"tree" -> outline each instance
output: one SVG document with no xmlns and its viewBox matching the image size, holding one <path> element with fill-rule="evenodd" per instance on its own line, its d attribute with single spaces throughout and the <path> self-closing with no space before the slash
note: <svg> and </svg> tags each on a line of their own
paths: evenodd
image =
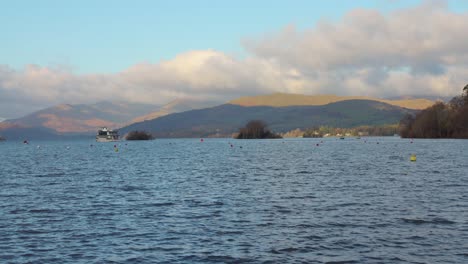
<svg viewBox="0 0 468 264">
<path fill-rule="evenodd" d="M 405 138 L 408 137 L 412 137 L 412 126 L 414 122 L 415 119 L 414 116 L 408 113 L 400 120 L 399 126 L 400 136 Z"/>
<path fill-rule="evenodd" d="M 468 84 L 463 89 L 462 95 L 452 98 L 448 104 L 442 102 L 438 102 L 432 106 L 419 112 L 414 118 L 407 115 L 400 122 L 400 136 L 405 137 L 432 138 L 468 138 Z"/>
<path fill-rule="evenodd" d="M 247 125 L 239 130 L 239 134 L 235 137 L 238 139 L 256 139 L 275 138 L 282 138 L 278 135 L 274 134 L 269 130 L 268 131 L 267 126 L 263 121 L 259 120 L 252 120 L 247 123 Z"/>
<path fill-rule="evenodd" d="M 467 103 L 468 105 L 468 84 L 466 85 L 465 86 L 463 89 L 462 96 L 463 100 L 464 98 L 465 103 Z"/>
<path fill-rule="evenodd" d="M 132 131 L 128 133 L 126 137 L 126 140 L 151 140 L 155 138 L 149 133 L 144 131 L 143 131 Z"/>
</svg>

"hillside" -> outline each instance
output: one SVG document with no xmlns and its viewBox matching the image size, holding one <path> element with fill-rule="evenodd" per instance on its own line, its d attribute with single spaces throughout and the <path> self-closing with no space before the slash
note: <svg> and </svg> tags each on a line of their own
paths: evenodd
<svg viewBox="0 0 468 264">
<path fill-rule="evenodd" d="M 122 134 L 135 130 L 144 130 L 150 132 L 157 137 L 194 137 L 227 136 L 236 131 L 250 120 L 256 119 L 265 121 L 274 132 L 283 132 L 297 128 L 307 128 L 319 125 L 325 125 L 337 127 L 351 127 L 363 125 L 371 125 L 394 124 L 398 122 L 404 114 L 414 111 L 380 102 L 365 100 L 348 100 L 320 106 L 298 106 L 280 107 L 260 106 L 248 107 L 230 104 L 226 104 L 215 107 L 172 114 L 151 120 L 133 124 L 120 129 Z"/>
<path fill-rule="evenodd" d="M 274 93 L 276 94 L 262 95 L 258 96 L 242 97 L 228 102 L 228 103 L 243 106 L 264 106 L 281 107 L 294 106 L 317 105 L 321 105 L 348 100 L 369 100 L 376 101 L 410 109 L 420 110 L 432 106 L 435 102 L 425 99 L 412 99 L 390 100 L 359 96 L 347 96 L 325 95 L 304 95 L 296 94 Z"/>
<path fill-rule="evenodd" d="M 8 129 L 1 129 L 5 127 L 0 122 L 0 136 L 8 140 L 26 140 L 33 139 L 38 140 L 36 139 L 44 140 L 55 139 L 60 137 L 55 131 L 42 127 L 38 127 L 32 128 L 16 126 L 9 126 Z"/>
<path fill-rule="evenodd" d="M 176 113 L 190 110 L 199 109 L 215 106 L 220 104 L 219 102 L 215 101 L 189 100 L 191 99 L 176 99 L 163 106 L 156 111 L 134 118 L 130 123 L 135 123 L 153 119 L 173 113 Z"/>
<path fill-rule="evenodd" d="M 177 99 L 161 107 L 154 105 L 133 103 L 113 102 L 101 102 L 94 104 L 81 104 L 77 105 L 63 104 L 41 110 L 20 118 L 7 120 L 0 122 L 0 135 L 3 135 L 9 139 L 20 139 L 24 138 L 33 139 L 50 139 L 59 137 L 63 135 L 71 136 L 79 134 L 94 134 L 99 127 L 104 127 L 118 128 L 133 123 L 155 118 L 169 114 L 216 105 L 218 102 L 184 99 Z"/>
<path fill-rule="evenodd" d="M 100 102 L 95 104 L 81 104 L 77 105 L 63 104 L 41 110 L 20 118 L 7 120 L 0 122 L 0 134 L 9 139 L 14 138 L 52 138 L 56 137 L 60 134 L 73 134 L 80 133 L 85 134 L 94 133 L 98 128 L 103 126 L 112 127 L 119 127 L 126 124 L 131 120 L 136 117 L 154 110 L 158 106 L 144 104 L 126 103 Z"/>
</svg>

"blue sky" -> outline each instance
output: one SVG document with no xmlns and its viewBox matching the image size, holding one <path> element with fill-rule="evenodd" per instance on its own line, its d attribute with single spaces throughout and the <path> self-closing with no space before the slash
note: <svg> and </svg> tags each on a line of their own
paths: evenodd
<svg viewBox="0 0 468 264">
<path fill-rule="evenodd" d="M 163 59 L 170 59 L 180 53 L 192 50 L 212 49 L 238 56 L 243 56 L 242 39 L 277 31 L 289 24 L 294 24 L 300 29 L 313 27 L 319 19 L 336 20 L 351 9 L 360 8 L 372 8 L 385 12 L 396 9 L 416 5 L 419 1 L 408 0 L 404 1 L 387 0 L 377 1 L 343 1 L 339 0 L 327 1 L 294 0 L 288 1 L 253 1 L 249 0 L 229 1 L 209 1 L 205 0 L 191 1 L 176 0 L 172 1 L 119 1 L 115 0 L 67 1 L 56 0 L 30 1 L 18 0 L 12 1 L 0 0 L 0 21 L 1 42 L 0 51 L 0 63 L 18 69 L 28 64 L 35 64 L 52 67 L 69 67 L 74 73 L 109 73 L 121 71 L 139 62 L 150 62 L 155 63 Z M 448 1 L 450 10 L 463 11 L 468 9 L 468 1 Z"/>
</svg>

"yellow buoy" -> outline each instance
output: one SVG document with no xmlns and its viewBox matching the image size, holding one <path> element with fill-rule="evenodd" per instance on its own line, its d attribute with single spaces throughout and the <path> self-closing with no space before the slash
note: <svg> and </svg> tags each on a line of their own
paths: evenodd
<svg viewBox="0 0 468 264">
<path fill-rule="evenodd" d="M 415 162 L 416 160 L 416 155 L 415 154 L 411 154 L 410 159 L 410 161 Z"/>
</svg>

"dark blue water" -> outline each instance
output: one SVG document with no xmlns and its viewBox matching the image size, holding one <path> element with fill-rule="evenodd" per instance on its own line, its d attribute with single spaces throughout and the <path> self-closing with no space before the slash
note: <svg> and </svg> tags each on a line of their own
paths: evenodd
<svg viewBox="0 0 468 264">
<path fill-rule="evenodd" d="M 241 141 L 229 139 L 181 140 L 158 140 L 147 142 L 119 142 L 119 152 L 114 152 L 113 143 L 97 143 L 90 141 L 48 142 L 31 142 L 30 146 L 17 142 L 0 142 L 0 263 L 300 263 L 468 263 L 468 140 L 410 140 L 395 138 L 370 138 L 338 140 L 330 139 L 258 140 Z M 417 154 L 417 162 L 409 162 L 410 153 Z"/>
</svg>

